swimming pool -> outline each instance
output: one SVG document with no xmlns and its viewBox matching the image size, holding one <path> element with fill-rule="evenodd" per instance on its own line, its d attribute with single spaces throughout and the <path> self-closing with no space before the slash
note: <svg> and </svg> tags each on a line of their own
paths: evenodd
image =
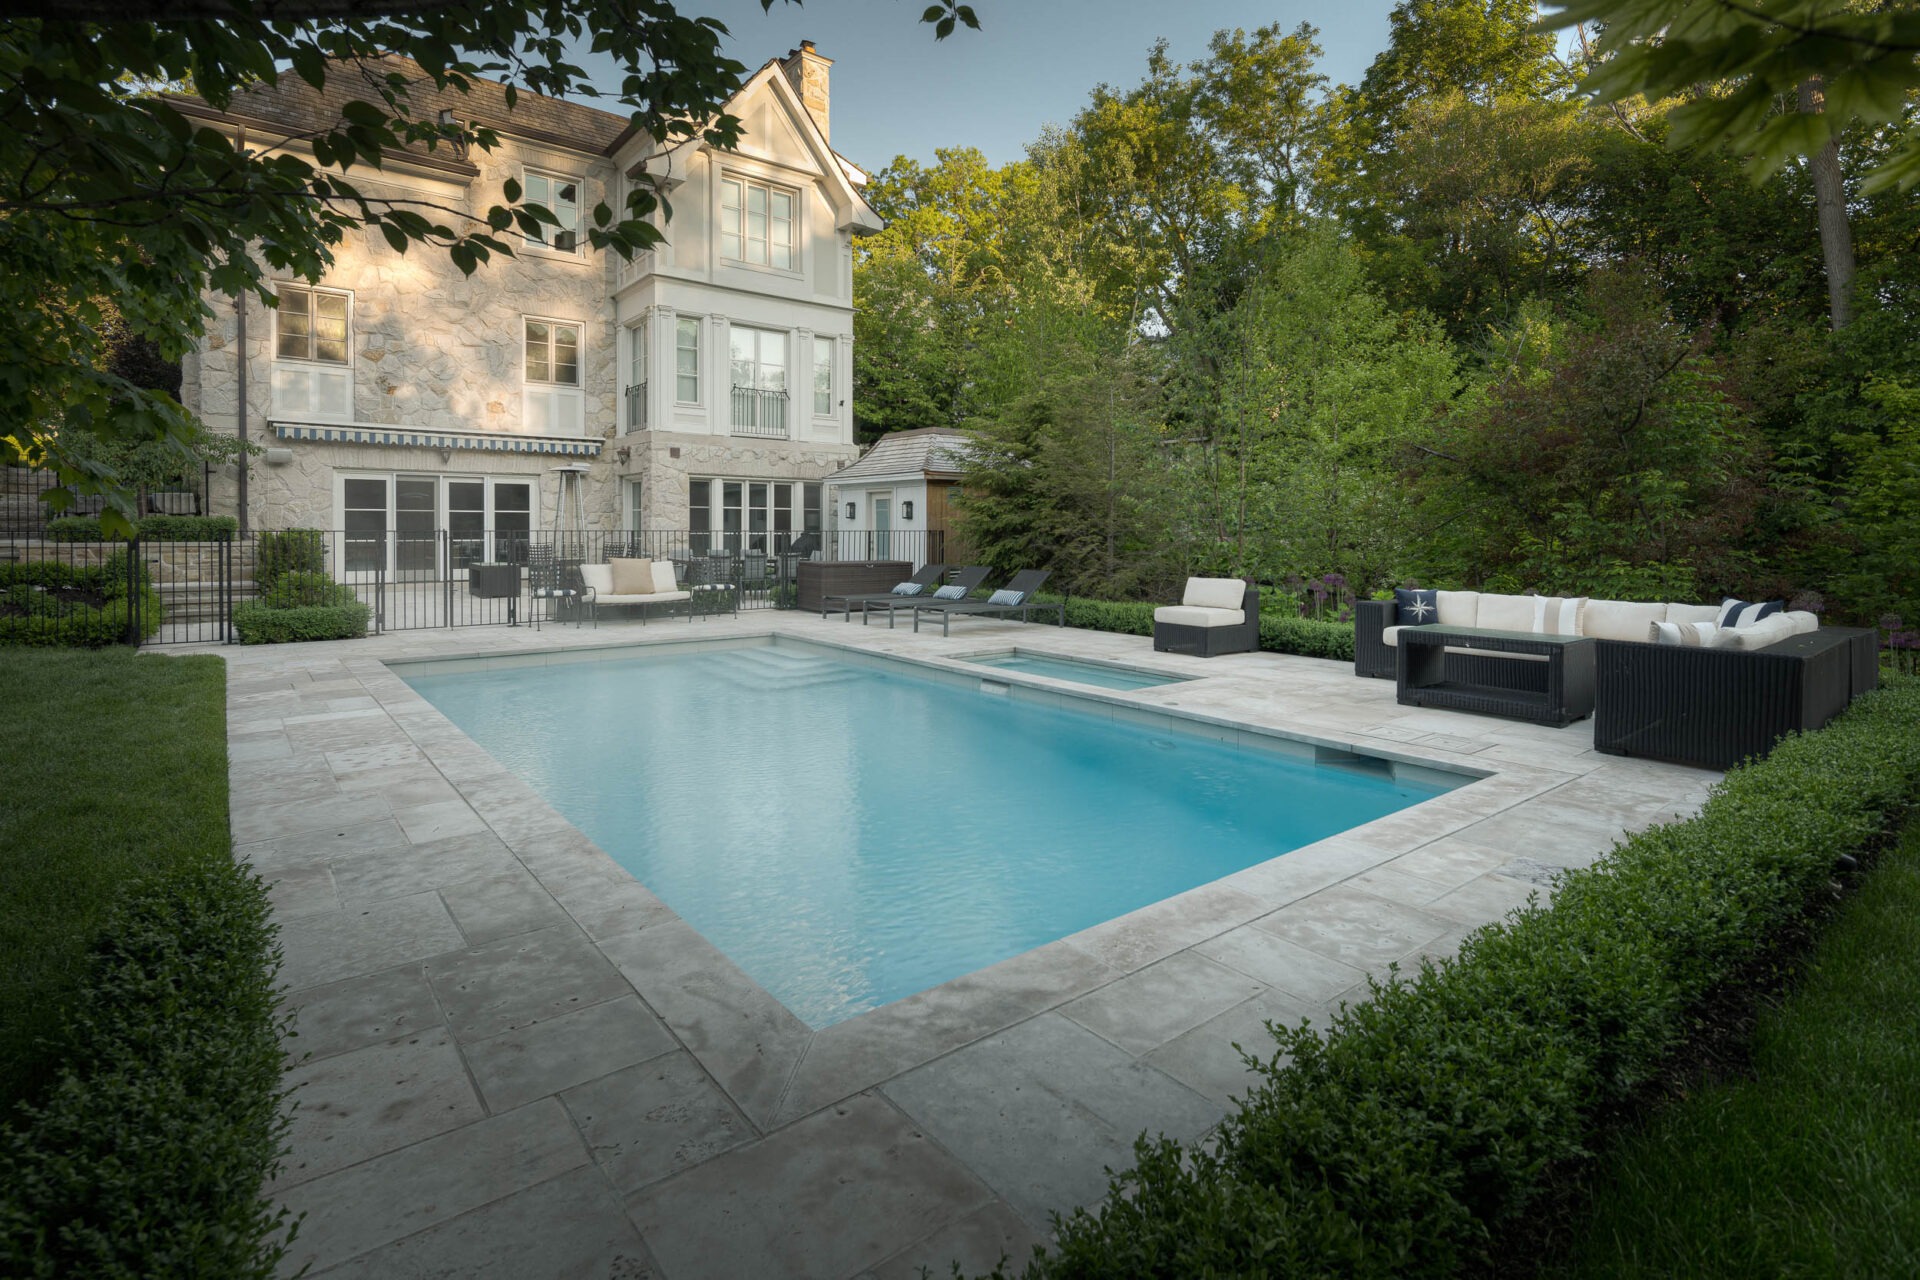
<svg viewBox="0 0 1920 1280">
<path fill-rule="evenodd" d="M 1436 795 L 1458 784 L 1428 771 L 1317 766 L 1310 747 L 1250 751 L 1192 734 L 1117 721 L 1102 702 L 1049 695 L 1074 707 L 984 694 L 977 683 L 935 679 L 904 663 L 846 658 L 829 649 L 783 642 L 717 649 L 675 645 L 632 658 L 433 674 L 426 663 L 402 671 L 409 684 L 547 800 L 804 1022 L 822 1028 Z"/>
<path fill-rule="evenodd" d="M 1151 673 L 1124 667 L 1039 653 L 1022 649 L 1015 649 L 1008 652 L 964 657 L 963 661 L 973 664 L 1121 691 L 1156 687 L 1185 681 L 1189 677 Z"/>
</svg>

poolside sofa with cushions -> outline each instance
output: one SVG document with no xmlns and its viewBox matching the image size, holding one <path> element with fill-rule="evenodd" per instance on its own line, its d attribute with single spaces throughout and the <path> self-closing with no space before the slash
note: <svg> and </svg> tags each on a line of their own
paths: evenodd
<svg viewBox="0 0 1920 1280">
<path fill-rule="evenodd" d="M 651 561 L 640 559 L 615 558 L 604 564 L 582 564 L 579 569 L 586 588 L 586 602 L 597 624 L 597 613 L 600 608 L 619 606 L 638 606 L 643 624 L 646 619 L 646 607 L 692 601 L 692 593 L 679 587 L 673 562 L 667 560 Z"/>
<path fill-rule="evenodd" d="M 1785 611 L 1739 627 L 1714 629 L 1723 605 L 1653 603 L 1439 591 L 1434 616 L 1425 621 L 1499 631 L 1586 636 L 1595 640 L 1595 749 L 1722 769 L 1750 755 L 1763 755 L 1784 732 L 1816 730 L 1877 681 L 1875 633 L 1857 628 L 1823 628 L 1813 613 Z M 1444 676 L 1450 682 L 1538 692 L 1545 690 L 1545 659 L 1535 656 L 1446 649 Z M 1367 601 L 1356 608 L 1356 675 L 1394 678 L 1398 636 L 1405 626 L 1394 601 Z"/>
<path fill-rule="evenodd" d="M 1188 578 L 1180 605 L 1155 608 L 1153 638 L 1155 651 L 1191 653 L 1203 657 L 1254 651 L 1259 647 L 1259 607 L 1257 587 L 1237 578 L 1194 578 Z"/>
</svg>

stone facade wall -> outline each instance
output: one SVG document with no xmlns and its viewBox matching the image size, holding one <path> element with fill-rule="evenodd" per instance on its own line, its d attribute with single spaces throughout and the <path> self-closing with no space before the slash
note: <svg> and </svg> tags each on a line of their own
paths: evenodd
<svg viewBox="0 0 1920 1280">
<path fill-rule="evenodd" d="M 654 432 L 632 436 L 635 477 L 644 481 L 647 528 L 662 530 L 688 529 L 688 480 L 706 477 L 784 482 L 824 481 L 858 456 L 858 447 L 804 442 L 718 439 L 712 437 Z M 671 456 L 677 447 L 680 457 Z"/>
</svg>

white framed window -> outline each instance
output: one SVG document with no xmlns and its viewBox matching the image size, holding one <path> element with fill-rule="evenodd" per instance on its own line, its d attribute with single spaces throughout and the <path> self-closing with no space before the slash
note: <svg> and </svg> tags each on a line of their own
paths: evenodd
<svg viewBox="0 0 1920 1280">
<path fill-rule="evenodd" d="M 525 236 L 527 244 L 541 245 L 563 253 L 577 253 L 579 246 L 580 184 L 578 179 L 527 170 L 522 191 L 525 203 L 544 206 L 559 219 L 559 225 L 541 224 L 541 234 Z"/>
<path fill-rule="evenodd" d="M 582 327 L 578 322 L 529 317 L 524 320 L 524 423 L 527 431 L 537 434 L 577 436 L 584 435 L 584 396 L 581 387 Z"/>
<path fill-rule="evenodd" d="M 814 340 L 812 375 L 813 413 L 817 416 L 830 416 L 833 412 L 833 379 L 834 339 L 816 336 Z"/>
<path fill-rule="evenodd" d="M 632 381 L 636 384 L 645 384 L 648 379 L 648 351 L 649 323 L 643 320 L 631 329 L 631 359 Z"/>
<path fill-rule="evenodd" d="M 348 292 L 291 283 L 276 283 L 279 305 L 274 309 L 273 364 L 271 381 L 272 413 L 286 417 L 312 417 L 344 420 L 351 418 L 353 381 L 350 352 L 352 298 Z"/>
<path fill-rule="evenodd" d="M 625 429 L 630 432 L 645 429 L 648 425 L 648 351 L 649 331 L 648 322 L 644 321 L 629 330 L 630 355 L 629 366 L 629 379 L 625 389 Z"/>
<path fill-rule="evenodd" d="M 786 189 L 730 175 L 721 181 L 721 246 L 723 259 L 784 270 L 794 270 L 795 193 Z"/>
<path fill-rule="evenodd" d="M 627 495 L 627 531 L 632 532 L 640 532 L 643 528 L 643 482 L 639 480 L 629 480 L 626 485 Z"/>
<path fill-rule="evenodd" d="M 680 403 L 700 403 L 700 335 L 701 323 L 698 318 L 682 317 L 677 319 L 675 338 L 675 397 Z"/>
<path fill-rule="evenodd" d="M 689 548 L 699 554 L 721 551 L 737 554 L 784 555 L 802 533 L 821 534 L 821 483 L 801 482 L 706 477 L 689 480 Z"/>
<path fill-rule="evenodd" d="M 733 433 L 783 439 L 788 433 L 787 359 L 789 335 L 783 331 L 756 329 L 737 325 L 730 328 L 731 429 Z"/>
</svg>

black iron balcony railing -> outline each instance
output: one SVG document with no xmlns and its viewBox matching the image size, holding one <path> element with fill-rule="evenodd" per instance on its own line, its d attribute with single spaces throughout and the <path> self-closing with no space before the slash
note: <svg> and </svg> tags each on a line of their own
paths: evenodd
<svg viewBox="0 0 1920 1280">
<path fill-rule="evenodd" d="M 647 383 L 643 381 L 626 387 L 626 427 L 629 432 L 647 429 Z"/>
<path fill-rule="evenodd" d="M 787 419 L 788 396 L 786 392 L 734 386 L 732 390 L 732 411 L 731 432 L 735 435 L 782 439 L 788 438 Z"/>
</svg>

